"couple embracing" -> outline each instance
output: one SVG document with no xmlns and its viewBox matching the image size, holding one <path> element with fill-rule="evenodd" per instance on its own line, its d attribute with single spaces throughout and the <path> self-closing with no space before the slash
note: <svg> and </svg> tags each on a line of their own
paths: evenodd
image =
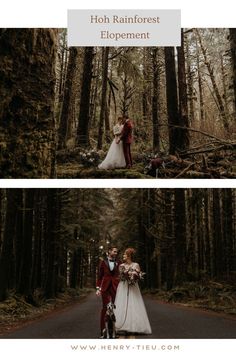
<svg viewBox="0 0 236 354">
<path fill-rule="evenodd" d="M 104 169 L 127 168 L 132 168 L 131 144 L 133 139 L 132 135 L 133 125 L 131 121 L 127 115 L 122 116 L 124 117 L 119 117 L 117 123 L 113 129 L 114 139 L 103 162 L 97 167 L 100 169 Z"/>
<path fill-rule="evenodd" d="M 115 247 L 111 247 L 108 251 L 108 257 L 102 261 L 99 266 L 97 285 L 97 295 L 102 297 L 101 321 L 100 322 L 102 334 L 105 327 L 105 317 L 107 304 L 111 301 L 115 304 L 116 328 L 116 332 L 121 332 L 151 334 L 151 329 L 145 306 L 143 300 L 138 284 L 138 280 L 141 279 L 143 274 L 138 263 L 134 262 L 133 258 L 136 251 L 132 248 L 126 249 L 123 255 L 123 263 L 117 259 L 118 249 Z"/>
</svg>

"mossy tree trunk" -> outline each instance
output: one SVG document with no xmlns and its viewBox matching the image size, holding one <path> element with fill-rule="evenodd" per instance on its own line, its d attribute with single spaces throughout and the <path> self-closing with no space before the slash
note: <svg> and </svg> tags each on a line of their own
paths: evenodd
<svg viewBox="0 0 236 354">
<path fill-rule="evenodd" d="M 69 59 L 66 77 L 64 90 L 64 94 L 61 114 L 60 119 L 58 139 L 58 148 L 63 150 L 66 146 L 66 144 L 68 136 L 68 130 L 71 130 L 68 125 L 72 123 L 72 119 L 70 119 L 70 115 L 72 114 L 71 109 L 72 100 L 73 96 L 73 91 L 72 89 L 73 85 L 73 81 L 75 74 L 76 70 L 76 66 L 78 55 L 78 48 L 72 46 L 69 50 Z"/>
<path fill-rule="evenodd" d="M 0 29 L 0 91 L 1 95 L 0 108 L 0 138 L 2 145 L 0 160 L 0 177 L 30 178 L 53 177 L 54 169 L 54 149 L 55 151 L 54 130 L 55 68 L 58 29 Z"/>
<path fill-rule="evenodd" d="M 89 133 L 90 111 L 90 105 L 91 87 L 93 71 L 93 67 L 94 47 L 85 47 L 84 56 L 83 69 L 83 73 L 81 87 L 80 109 L 79 116 L 79 120 L 77 132 L 77 144 L 80 146 L 85 146 L 85 147 L 90 145 L 89 138 Z"/>
<path fill-rule="evenodd" d="M 105 47 L 104 49 L 103 47 L 103 62 L 102 81 L 102 86 L 101 103 L 100 116 L 99 121 L 98 138 L 98 142 L 97 146 L 98 150 L 102 149 L 103 142 L 104 128 L 105 119 L 107 107 L 107 91 L 108 65 L 109 47 Z"/>
</svg>

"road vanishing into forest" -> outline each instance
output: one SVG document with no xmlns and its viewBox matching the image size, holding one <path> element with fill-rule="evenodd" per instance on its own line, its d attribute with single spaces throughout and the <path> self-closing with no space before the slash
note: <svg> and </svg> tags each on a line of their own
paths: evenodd
<svg viewBox="0 0 236 354">
<path fill-rule="evenodd" d="M 150 335 L 143 335 L 127 337 L 127 338 L 179 339 L 225 339 L 236 338 L 236 318 L 222 314 L 218 314 L 198 309 L 189 308 L 179 305 L 168 304 L 157 301 L 148 297 L 144 297 L 145 302 L 153 333 Z M 0 339 L 6 338 L 25 339 L 92 339 L 99 338 L 99 320 L 101 299 L 96 297 L 96 295 L 92 293 L 84 300 L 77 304 L 51 314 L 46 317 L 39 319 L 9 333 L 0 336 Z"/>
</svg>

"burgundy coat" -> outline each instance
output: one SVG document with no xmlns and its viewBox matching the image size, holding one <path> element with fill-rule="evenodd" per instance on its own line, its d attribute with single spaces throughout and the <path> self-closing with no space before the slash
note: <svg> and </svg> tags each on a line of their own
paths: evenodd
<svg viewBox="0 0 236 354">
<path fill-rule="evenodd" d="M 101 288 L 102 292 L 106 291 L 112 284 L 113 289 L 116 291 L 119 281 L 119 265 L 122 263 L 119 261 L 115 261 L 115 265 L 113 270 L 111 271 L 109 266 L 108 259 L 106 259 L 101 261 L 99 266 L 98 273 L 97 283 L 96 286 Z"/>
<path fill-rule="evenodd" d="M 120 139 L 124 142 L 122 143 L 131 144 L 133 139 L 132 136 L 133 125 L 131 121 L 129 120 L 124 123 L 123 129 L 121 133 L 121 137 Z"/>
</svg>

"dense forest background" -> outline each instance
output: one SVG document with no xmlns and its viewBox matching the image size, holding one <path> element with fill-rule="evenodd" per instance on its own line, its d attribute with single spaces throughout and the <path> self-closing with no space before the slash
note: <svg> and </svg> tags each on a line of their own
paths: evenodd
<svg viewBox="0 0 236 354">
<path fill-rule="evenodd" d="M 179 176 L 183 169 L 188 177 L 235 177 L 235 122 L 236 100 L 236 29 L 182 29 L 182 46 L 177 48 L 169 47 L 67 47 L 67 29 L 0 29 L 0 70 L 1 78 L 0 89 L 0 125 L 1 151 L 0 168 L 2 177 L 70 177 L 103 177 L 102 172 L 95 169 L 104 156 L 113 137 L 112 128 L 120 115 L 128 114 L 134 123 L 134 142 L 132 149 L 136 167 L 142 172 L 147 161 L 157 153 L 176 167 L 180 167 L 180 171 L 167 173 L 162 177 Z M 90 167 L 94 168 L 87 174 L 82 171 Z M 178 160 L 171 158 L 175 154 Z"/>
<path fill-rule="evenodd" d="M 94 288 L 99 261 L 105 254 L 110 244 L 119 247 L 121 259 L 123 250 L 130 246 L 135 247 L 137 251 L 136 258 L 146 275 L 141 286 L 149 292 L 158 293 L 169 292 L 168 299 L 181 299 L 191 293 L 189 287 L 194 289 L 195 299 L 215 295 L 219 303 L 233 307 L 235 292 L 236 260 L 236 191 L 232 189 L 5 189 L 1 189 L 0 198 L 0 252 L 0 302 L 15 294 L 22 297 L 29 303 L 34 304 L 40 299 L 48 299 L 55 298 L 70 289 Z"/>
</svg>

